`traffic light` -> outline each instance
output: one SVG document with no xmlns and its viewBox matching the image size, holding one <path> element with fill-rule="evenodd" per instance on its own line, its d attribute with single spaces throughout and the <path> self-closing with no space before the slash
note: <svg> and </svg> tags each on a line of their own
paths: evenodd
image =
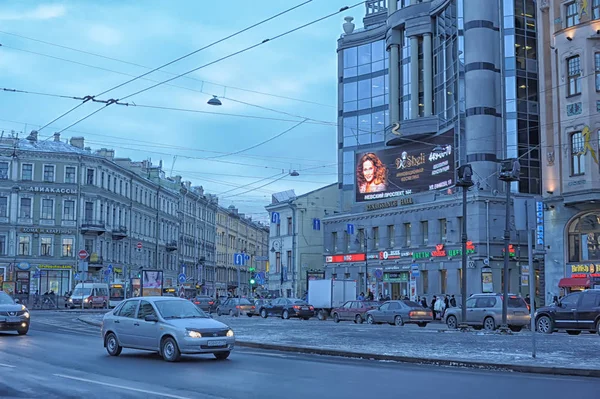
<svg viewBox="0 0 600 399">
<path fill-rule="evenodd" d="M 251 284 L 249 285 L 254 285 L 256 282 L 254 278 L 250 278 L 249 283 Z"/>
<path fill-rule="evenodd" d="M 256 269 L 253 267 L 251 267 L 247 270 L 251 273 L 254 273 Z"/>
</svg>

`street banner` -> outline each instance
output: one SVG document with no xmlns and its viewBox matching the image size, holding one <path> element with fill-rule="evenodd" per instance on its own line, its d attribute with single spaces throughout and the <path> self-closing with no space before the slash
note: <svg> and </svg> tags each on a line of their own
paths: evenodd
<svg viewBox="0 0 600 399">
<path fill-rule="evenodd" d="M 156 270 L 142 270 L 142 296 L 162 296 L 163 278 L 163 272 Z"/>
</svg>

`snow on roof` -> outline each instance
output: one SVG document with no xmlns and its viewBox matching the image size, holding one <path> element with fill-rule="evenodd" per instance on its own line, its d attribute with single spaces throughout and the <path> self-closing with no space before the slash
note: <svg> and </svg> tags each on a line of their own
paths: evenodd
<svg viewBox="0 0 600 399">
<path fill-rule="evenodd" d="M 276 193 L 272 195 L 272 204 L 274 204 L 284 202 L 295 199 L 296 197 L 295 191 L 292 189 L 293 190 L 288 190 Z"/>
</svg>

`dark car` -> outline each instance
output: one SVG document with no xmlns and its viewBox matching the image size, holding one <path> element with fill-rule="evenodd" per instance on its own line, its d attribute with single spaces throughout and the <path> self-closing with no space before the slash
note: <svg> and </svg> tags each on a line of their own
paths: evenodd
<svg viewBox="0 0 600 399">
<path fill-rule="evenodd" d="M 239 316 L 245 314 L 249 317 L 252 317 L 255 311 L 255 307 L 248 299 L 244 298 L 229 298 L 223 302 L 217 307 L 216 312 L 219 317 L 223 314 L 227 314 L 231 316 Z"/>
<path fill-rule="evenodd" d="M 0 291 L 0 331 L 16 331 L 20 335 L 24 335 L 28 332 L 30 324 L 30 314 L 27 308 L 23 305 L 14 300 L 9 295 L 4 292 Z"/>
<path fill-rule="evenodd" d="M 397 300 L 393 301 L 388 301 L 384 303 L 377 309 L 371 310 L 366 313 L 366 319 L 368 324 L 379 324 L 386 323 L 399 326 L 409 323 L 416 324 L 420 327 L 425 327 L 428 323 L 433 321 L 433 314 L 431 310 L 424 308 L 418 303 L 408 300 Z"/>
<path fill-rule="evenodd" d="M 558 330 L 564 330 L 571 335 L 577 335 L 584 331 L 596 332 L 600 335 L 600 289 L 590 289 L 582 292 L 578 292 L 572 293 L 562 298 L 558 304 L 554 304 L 550 306 L 543 307 L 536 311 L 535 318 L 535 324 L 538 332 L 549 334 Z"/>
<path fill-rule="evenodd" d="M 259 311 L 260 316 L 266 319 L 269 315 L 274 316 L 279 316 L 284 319 L 288 319 L 292 317 L 295 317 L 307 320 L 315 315 L 314 307 L 310 305 L 305 301 L 297 298 L 277 298 L 270 303 L 263 305 Z"/>
<path fill-rule="evenodd" d="M 209 296 L 203 296 L 199 295 L 192 299 L 192 302 L 198 307 L 205 312 L 210 313 L 212 313 L 216 307 L 214 306 L 215 304 L 214 298 L 213 298 Z"/>
<path fill-rule="evenodd" d="M 351 301 L 348 301 L 338 308 L 334 308 L 331 312 L 334 322 L 338 323 L 338 322 L 346 320 L 353 321 L 362 324 L 366 318 L 366 314 L 369 310 L 378 309 L 381 303 L 374 301 L 364 301 L 355 300 Z"/>
<path fill-rule="evenodd" d="M 269 299 L 256 299 L 253 301 L 255 308 L 254 312 L 253 314 L 258 316 L 260 313 L 261 308 L 269 304 L 270 304 L 271 300 Z"/>
</svg>

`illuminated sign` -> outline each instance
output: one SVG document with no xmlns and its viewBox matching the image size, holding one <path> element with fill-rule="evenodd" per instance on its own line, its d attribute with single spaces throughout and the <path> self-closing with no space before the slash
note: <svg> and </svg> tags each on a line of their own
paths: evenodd
<svg viewBox="0 0 600 399">
<path fill-rule="evenodd" d="M 598 267 L 599 265 L 593 264 L 595 263 L 591 263 L 589 264 L 574 264 L 570 265 L 572 274 L 578 273 L 593 274 L 597 272 L 598 271 L 600 271 Z"/>
<path fill-rule="evenodd" d="M 37 267 L 39 269 L 71 269 L 72 267 L 73 266 L 65 265 L 48 265 L 42 264 Z"/>
<path fill-rule="evenodd" d="M 394 201 L 390 201 L 381 203 L 369 204 L 367 205 L 366 210 L 369 211 L 383 209 L 389 208 L 396 207 L 398 206 L 398 202 L 399 201 L 395 200 Z"/>
<path fill-rule="evenodd" d="M 398 259 L 402 257 L 409 257 L 413 256 L 413 252 L 411 251 L 405 251 L 395 250 L 393 251 L 385 251 L 379 252 L 379 259 L 382 260 L 391 260 Z"/>
<path fill-rule="evenodd" d="M 437 244 L 435 250 L 430 252 L 413 252 L 413 259 L 424 259 L 434 257 L 451 257 L 462 256 L 462 248 L 456 249 L 447 250 L 444 248 L 444 244 Z M 472 241 L 467 241 L 466 246 L 467 254 L 472 254 L 476 252 L 475 246 Z"/>
<path fill-rule="evenodd" d="M 327 263 L 333 263 L 354 262 L 365 261 L 365 254 L 363 253 L 361 254 L 350 254 L 340 255 L 326 256 L 325 261 Z"/>
</svg>

